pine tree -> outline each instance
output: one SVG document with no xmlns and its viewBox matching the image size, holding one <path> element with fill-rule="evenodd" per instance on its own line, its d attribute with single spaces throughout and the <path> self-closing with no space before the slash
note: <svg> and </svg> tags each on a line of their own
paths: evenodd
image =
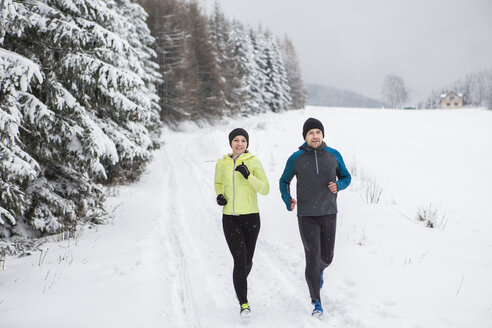
<svg viewBox="0 0 492 328">
<path fill-rule="evenodd" d="M 105 213 L 102 204 L 104 195 L 98 182 L 140 169 L 150 158 L 150 152 L 157 143 L 158 127 L 158 107 L 153 84 L 160 78 L 149 58 L 153 55 L 149 47 L 152 39 L 145 27 L 143 11 L 129 1 L 60 1 L 10 1 L 3 2 L 0 59 L 1 63 L 12 62 L 12 58 L 18 58 L 18 67 L 37 67 L 39 73 L 2 74 L 2 86 L 13 86 L 2 100 L 2 113 L 9 113 L 18 128 L 10 129 L 9 137 L 2 136 L 2 179 L 11 185 L 2 185 L 1 209 L 3 218 L 9 216 L 10 225 L 0 222 L 2 235 L 24 234 L 33 229 L 41 233 L 54 233 L 64 229 L 74 228 L 80 221 L 96 221 Z M 8 162 L 15 164 L 15 158 L 3 156 L 9 149 L 30 166 L 32 170 L 23 169 L 24 175 L 18 174 L 6 181 L 4 176 L 10 173 Z M 12 71 L 8 64 L 1 68 Z M 10 190 L 9 196 L 2 190 L 6 188 Z M 34 82 L 32 74 L 38 78 Z"/>
<path fill-rule="evenodd" d="M 245 91 L 241 82 L 244 72 L 241 70 L 238 56 L 235 52 L 235 48 L 231 30 L 231 23 L 225 17 L 219 6 L 218 2 L 215 2 L 214 11 L 209 20 L 211 38 L 214 43 L 217 50 L 217 60 L 220 70 L 220 74 L 224 81 L 224 93 L 226 100 L 227 114 L 233 114 L 240 113 L 242 104 L 244 100 Z"/>
<path fill-rule="evenodd" d="M 233 20 L 229 37 L 230 41 L 233 46 L 233 55 L 237 63 L 241 78 L 239 90 L 242 90 L 242 96 L 241 115 L 245 116 L 259 113 L 265 110 L 266 106 L 264 102 L 263 89 L 264 82 L 263 80 L 264 76 L 261 72 L 257 60 L 258 54 L 254 46 L 251 31 L 244 26 L 240 21 Z"/>
<path fill-rule="evenodd" d="M 38 83 L 43 80 L 39 66 L 28 59 L 10 51 L 0 48 L 0 178 L 0 236 L 8 235 L 13 226 L 17 224 L 17 219 L 24 216 L 29 207 L 29 200 L 21 186 L 28 185 L 37 178 L 40 170 L 38 163 L 19 145 L 19 131 L 22 127 L 23 115 L 19 101 L 20 96 L 26 92 L 31 83 Z M 34 112 L 35 108 L 24 106 L 28 112 Z"/>
<path fill-rule="evenodd" d="M 255 100 L 257 107 L 253 114 L 257 114 L 271 110 L 269 106 L 269 102 L 271 95 L 268 93 L 266 88 L 268 72 L 266 70 L 267 64 L 263 55 L 263 52 L 266 46 L 266 42 L 265 37 L 260 28 L 257 33 L 253 28 L 249 27 L 248 30 L 248 34 L 252 48 L 251 56 L 255 63 L 252 67 L 251 75 L 256 84 L 250 86 L 255 94 Z M 260 98 L 256 98 L 257 95 Z"/>
<path fill-rule="evenodd" d="M 131 1 L 122 0 L 118 0 L 110 7 L 120 14 L 122 18 L 126 21 L 119 32 L 120 35 L 126 37 L 132 47 L 137 51 L 144 72 L 141 76 L 145 84 L 143 91 L 145 95 L 145 102 L 149 102 L 150 114 L 152 116 L 148 122 L 147 127 L 153 138 L 153 142 L 156 143 L 160 133 L 160 122 L 159 118 L 161 110 L 160 101 L 157 91 L 157 85 L 162 82 L 162 76 L 159 72 L 159 66 L 156 60 L 157 54 L 153 49 L 153 45 L 155 40 L 151 35 L 150 30 L 147 23 L 148 15 L 143 7 Z"/>
<path fill-rule="evenodd" d="M 193 118 L 198 119 L 202 118 L 211 119 L 221 117 L 225 108 L 224 83 L 219 71 L 216 55 L 217 51 L 211 39 L 208 27 L 208 20 L 202 13 L 196 1 L 193 1 L 187 4 L 187 29 L 191 37 L 187 41 L 187 58 L 188 62 L 187 73 L 188 79 L 191 83 L 191 87 L 189 91 L 190 99 L 193 112 Z"/>
<path fill-rule="evenodd" d="M 276 112 L 284 111 L 291 107 L 290 88 L 288 84 L 287 75 L 275 39 L 267 32 L 262 38 L 257 39 L 262 41 L 259 44 L 260 58 L 259 62 L 260 68 L 265 76 L 264 80 L 265 102 L 271 111 Z"/>
<path fill-rule="evenodd" d="M 285 35 L 283 42 L 278 42 L 280 45 L 282 57 L 287 75 L 288 84 L 290 88 L 290 93 L 292 100 L 292 109 L 299 109 L 304 108 L 306 100 L 306 96 L 307 92 L 302 79 L 302 75 L 297 55 L 293 44 L 289 38 Z"/>
<path fill-rule="evenodd" d="M 155 39 L 154 48 L 157 54 L 157 62 L 159 66 L 159 71 L 163 77 L 162 81 L 157 86 L 160 103 L 162 109 L 161 114 L 161 120 L 168 122 L 179 121 L 185 119 L 189 119 L 191 112 L 190 106 L 186 103 L 189 84 L 185 79 L 185 73 L 187 65 L 186 56 L 186 40 L 190 37 L 186 29 L 186 7 L 177 0 L 139 0 L 139 2 L 146 10 L 149 14 L 148 24 L 152 34 Z"/>
<path fill-rule="evenodd" d="M 225 82 L 222 77 L 218 61 L 216 44 L 212 41 L 207 17 L 203 15 L 197 1 L 187 2 L 181 2 L 177 0 L 139 0 L 150 14 L 149 25 L 156 40 L 155 49 L 158 55 L 160 70 L 164 78 L 162 83 L 159 87 L 162 109 L 162 118 L 169 122 L 186 119 L 199 120 L 204 118 L 213 119 L 221 116 L 226 108 Z"/>
</svg>

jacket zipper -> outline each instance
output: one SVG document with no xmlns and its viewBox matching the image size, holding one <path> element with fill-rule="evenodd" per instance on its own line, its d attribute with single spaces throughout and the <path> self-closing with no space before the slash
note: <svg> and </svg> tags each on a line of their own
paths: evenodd
<svg viewBox="0 0 492 328">
<path fill-rule="evenodd" d="M 238 159 L 232 161 L 234 162 L 232 174 L 233 182 L 233 213 L 234 217 L 236 215 L 235 210 L 235 176 L 236 160 Z"/>
<path fill-rule="evenodd" d="M 316 169 L 317 175 L 319 175 L 318 163 L 317 158 L 317 151 L 315 148 L 314 152 L 315 150 L 315 155 Z"/>
</svg>

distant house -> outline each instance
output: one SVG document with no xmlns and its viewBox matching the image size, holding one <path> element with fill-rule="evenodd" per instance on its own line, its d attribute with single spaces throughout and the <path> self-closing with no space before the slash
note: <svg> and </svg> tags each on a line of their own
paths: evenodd
<svg viewBox="0 0 492 328">
<path fill-rule="evenodd" d="M 441 107 L 444 108 L 462 108 L 463 106 L 463 98 L 462 94 L 457 93 L 453 91 L 451 91 L 441 95 Z"/>
</svg>

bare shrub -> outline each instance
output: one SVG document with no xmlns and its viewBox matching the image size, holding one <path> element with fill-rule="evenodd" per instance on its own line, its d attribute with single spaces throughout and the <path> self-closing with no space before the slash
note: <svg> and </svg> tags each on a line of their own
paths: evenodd
<svg viewBox="0 0 492 328">
<path fill-rule="evenodd" d="M 365 202 L 371 204 L 375 204 L 379 203 L 383 189 L 378 183 L 376 178 L 365 173 L 360 175 L 362 189 L 361 192 L 362 197 Z"/>
<path fill-rule="evenodd" d="M 349 166 L 349 170 L 350 174 L 354 177 L 358 177 L 359 175 L 359 169 L 357 161 L 355 160 L 356 159 L 352 160 Z"/>
<path fill-rule="evenodd" d="M 379 203 L 383 189 L 383 187 L 378 183 L 378 179 L 376 177 L 366 173 L 364 169 L 360 167 L 356 159 L 355 158 L 350 161 L 349 167 L 349 171 L 352 177 L 357 178 L 357 182 L 354 188 L 360 192 L 362 198 L 366 203 L 370 204 L 374 204 Z"/>
<path fill-rule="evenodd" d="M 418 210 L 416 216 L 417 220 L 424 223 L 426 227 L 431 228 L 440 228 L 444 230 L 447 220 L 445 214 L 438 213 L 440 212 L 430 204 L 427 206 L 421 206 Z"/>
<path fill-rule="evenodd" d="M 258 122 L 256 125 L 256 129 L 258 130 L 262 130 L 262 131 L 266 130 L 267 127 L 267 123 L 264 121 L 260 121 L 262 122 Z"/>
</svg>

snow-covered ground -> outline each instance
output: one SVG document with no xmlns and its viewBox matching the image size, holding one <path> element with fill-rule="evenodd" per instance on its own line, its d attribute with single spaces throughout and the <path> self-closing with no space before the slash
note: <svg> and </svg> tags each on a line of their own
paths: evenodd
<svg viewBox="0 0 492 328">
<path fill-rule="evenodd" d="M 54 238 L 43 246 L 44 252 L 21 258 L 8 257 L 0 274 L 0 328 L 48 327 L 232 327 L 236 326 L 265 327 L 492 327 L 492 111 L 477 109 L 422 111 L 320 108 L 310 108 L 278 114 L 270 113 L 245 119 L 226 120 L 214 126 L 183 125 L 178 133 L 165 130 L 161 147 L 139 183 L 113 189 L 106 205 L 115 214 L 113 223 L 81 232 L 73 239 Z M 304 276 L 304 257 L 295 214 L 286 211 L 279 195 L 278 182 L 287 158 L 302 142 L 302 124 L 307 117 L 316 117 L 325 124 L 325 143 L 340 151 L 353 177 L 352 185 L 340 194 L 337 238 L 334 263 L 326 271 L 322 297 L 326 314 L 324 322 L 310 317 L 311 306 Z M 260 198 L 261 229 L 249 285 L 249 297 L 253 316 L 246 322 L 240 320 L 232 282 L 232 261 L 222 233 L 220 208 L 216 205 L 213 184 L 214 162 L 229 150 L 227 136 L 231 129 L 241 126 L 250 133 L 250 150 L 262 161 L 271 185 L 270 195 Z M 435 229 L 427 228 L 425 223 L 415 220 L 420 208 L 435 211 Z M 372 182 L 375 191 L 382 191 L 380 201 L 374 204 L 367 201 L 366 193 Z"/>
</svg>

